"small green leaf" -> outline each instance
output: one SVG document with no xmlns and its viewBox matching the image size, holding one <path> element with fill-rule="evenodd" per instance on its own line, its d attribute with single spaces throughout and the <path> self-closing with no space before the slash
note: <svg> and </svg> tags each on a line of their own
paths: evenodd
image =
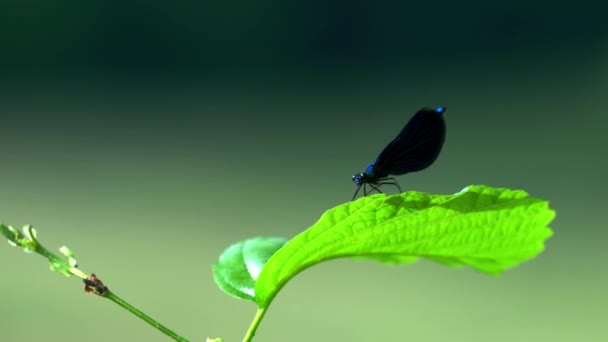
<svg viewBox="0 0 608 342">
<path fill-rule="evenodd" d="M 21 246 L 23 247 L 25 252 L 30 253 L 34 252 L 39 246 L 40 245 L 37 239 L 37 231 L 30 225 L 25 225 L 22 229 L 23 233 L 26 238 L 27 239 L 22 239 L 20 242 Z"/>
<path fill-rule="evenodd" d="M 8 226 L 0 223 L 0 230 L 2 234 L 6 237 L 10 245 L 15 246 L 15 247 L 19 245 L 19 240 L 23 238 L 23 237 L 20 232 L 11 226 Z"/>
<path fill-rule="evenodd" d="M 37 249 L 39 245 L 36 239 L 36 232 L 31 225 L 27 225 L 22 228 L 23 234 L 16 229 L 11 226 L 7 226 L 3 224 L 0 224 L 0 229 L 2 233 L 7 239 L 9 244 L 15 247 L 19 246 L 23 248 L 25 252 L 29 253 L 33 252 Z"/>
<path fill-rule="evenodd" d="M 366 197 L 336 207 L 324 213 L 317 223 L 291 240 L 266 263 L 255 285 L 256 301 L 261 308 L 267 307 L 277 293 L 292 277 L 309 267 L 324 261 L 341 257 L 364 258 L 393 263 L 408 263 L 422 257 L 450 266 L 469 266 L 484 273 L 497 274 L 537 255 L 544 249 L 544 241 L 553 234 L 547 226 L 555 215 L 545 200 L 530 198 L 525 191 L 477 186 L 470 186 L 453 195 L 434 195 L 411 191 L 393 196 L 377 195 Z"/>
<path fill-rule="evenodd" d="M 225 292 L 240 299 L 255 300 L 255 283 L 264 265 L 270 257 L 286 243 L 287 239 L 276 237 L 259 237 L 241 241 L 230 246 L 222 253 L 218 261 L 213 267 L 214 280 L 219 287 Z"/>
<path fill-rule="evenodd" d="M 66 246 L 62 246 L 59 250 L 62 254 L 68 258 L 68 264 L 72 267 L 77 267 L 77 261 L 73 252 L 73 251 Z"/>
</svg>

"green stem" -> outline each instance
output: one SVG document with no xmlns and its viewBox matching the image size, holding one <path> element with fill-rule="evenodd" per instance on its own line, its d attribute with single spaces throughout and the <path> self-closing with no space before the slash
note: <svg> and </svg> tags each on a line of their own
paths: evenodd
<svg viewBox="0 0 608 342">
<path fill-rule="evenodd" d="M 143 320 L 163 333 L 172 338 L 176 341 L 181 342 L 188 342 L 188 340 L 180 336 L 171 330 L 150 317 L 141 311 L 137 309 L 116 295 L 108 289 L 106 293 L 102 296 L 111 300 Z"/>
<path fill-rule="evenodd" d="M 89 276 L 85 273 L 79 270 L 76 265 L 73 266 L 47 249 L 36 239 L 35 232 L 32 226 L 25 226 L 23 235 L 11 227 L 0 224 L 0 233 L 5 236 L 11 242 L 29 251 L 34 251 L 47 258 L 51 264 L 53 271 L 66 275 L 71 274 L 86 280 Z M 188 342 L 188 340 L 180 336 L 141 311 L 137 309 L 113 293 L 103 285 L 103 291 L 95 291 L 95 293 L 112 301 L 146 322 L 168 336 L 179 342 Z"/>
<path fill-rule="evenodd" d="M 264 316 L 266 312 L 267 308 L 258 308 L 258 309 L 254 318 L 243 340 L 243 342 L 250 342 L 253 338 L 260 323 Z"/>
<path fill-rule="evenodd" d="M 57 265 L 63 265 L 62 268 L 66 270 L 70 273 L 81 278 L 82 279 L 87 278 L 87 274 L 81 271 L 77 267 L 70 266 L 67 262 L 50 251 L 40 244 L 38 243 L 35 251 L 47 258 L 49 262 L 53 263 Z"/>
</svg>

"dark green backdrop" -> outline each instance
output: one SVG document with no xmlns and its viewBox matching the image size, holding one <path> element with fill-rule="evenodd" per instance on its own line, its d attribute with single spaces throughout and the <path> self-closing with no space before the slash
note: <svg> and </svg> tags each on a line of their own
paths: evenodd
<svg viewBox="0 0 608 342">
<path fill-rule="evenodd" d="M 252 1 L 170 3 L 135 1 L 130 2 L 10 1 L 0 3 L 0 220 L 13 225 L 33 224 L 48 247 L 71 246 L 85 272 L 95 272 L 118 294 L 193 341 L 216 335 L 233 342 L 242 339 L 256 307 L 221 294 L 212 281 L 211 266 L 225 247 L 238 240 L 259 235 L 293 236 L 311 225 L 327 209 L 350 199 L 354 190 L 350 175 L 362 171 L 419 107 L 445 105 L 448 134 L 442 155 L 427 171 L 398 178 L 404 189 L 451 194 L 472 183 L 527 189 L 532 195 L 547 198 L 556 210 L 555 233 L 541 257 L 494 279 L 467 269 L 455 270 L 427 262 L 396 268 L 369 262 L 333 261 L 303 272 L 278 295 L 258 333 L 258 341 L 601 341 L 607 337 L 606 218 L 602 213 L 605 194 L 608 69 L 608 9 L 600 3 L 520 2 L 468 5 L 446 1 L 402 2 Z M 166 341 L 165 337 L 111 303 L 84 295 L 81 282 L 48 272 L 43 259 L 0 244 L 0 337 L 1 341 Z"/>
</svg>

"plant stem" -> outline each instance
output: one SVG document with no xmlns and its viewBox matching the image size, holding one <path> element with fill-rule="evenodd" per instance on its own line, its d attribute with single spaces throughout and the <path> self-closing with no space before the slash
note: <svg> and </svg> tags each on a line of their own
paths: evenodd
<svg viewBox="0 0 608 342">
<path fill-rule="evenodd" d="M 188 342 L 188 340 L 180 336 L 171 330 L 152 318 L 136 308 L 131 305 L 116 295 L 108 289 L 106 293 L 102 296 L 109 299 L 116 303 L 143 320 L 157 329 L 168 336 L 179 342 Z"/>
<path fill-rule="evenodd" d="M 51 252 L 39 243 L 36 248 L 36 252 L 47 258 L 49 262 L 53 263 L 57 265 L 63 265 L 62 269 L 66 270 L 70 273 L 82 279 L 87 278 L 87 274 L 78 269 L 77 266 L 71 266 L 63 259 Z"/>
<path fill-rule="evenodd" d="M 268 308 L 258 308 L 258 309 L 254 318 L 243 340 L 243 342 L 250 342 L 253 338 L 260 323 L 264 316 L 267 309 Z"/>
</svg>

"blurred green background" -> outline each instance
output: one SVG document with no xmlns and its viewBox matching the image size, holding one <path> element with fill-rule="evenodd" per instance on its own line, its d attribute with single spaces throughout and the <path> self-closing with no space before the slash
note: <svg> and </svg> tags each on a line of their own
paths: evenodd
<svg viewBox="0 0 608 342">
<path fill-rule="evenodd" d="M 49 249 L 66 244 L 75 251 L 84 272 L 96 272 L 114 292 L 194 342 L 212 336 L 239 342 L 253 317 L 256 306 L 224 295 L 213 284 L 211 266 L 225 247 L 236 241 L 259 235 L 293 236 L 313 224 L 325 210 L 351 199 L 354 188 L 350 176 L 363 170 L 420 106 L 446 105 L 447 139 L 441 156 L 427 171 L 399 177 L 402 188 L 437 193 L 454 193 L 471 183 L 527 189 L 532 195 L 549 199 L 558 213 L 546 251 L 535 260 L 494 279 L 467 269 L 451 269 L 425 261 L 398 268 L 370 262 L 332 261 L 301 273 L 280 293 L 258 331 L 256 341 L 605 341 L 608 335 L 608 287 L 605 208 L 606 139 L 608 76 L 608 5 L 598 2 L 521 1 L 468 4 L 446 1 L 384 2 L 272 1 L 182 2 L 134 1 L 5 1 L 0 2 L 0 220 L 14 226 L 33 224 Z M 43 259 L 0 244 L 3 271 L 0 277 L 0 341 L 167 341 L 165 337 L 112 303 L 84 295 L 82 282 L 49 272 Z"/>
</svg>

